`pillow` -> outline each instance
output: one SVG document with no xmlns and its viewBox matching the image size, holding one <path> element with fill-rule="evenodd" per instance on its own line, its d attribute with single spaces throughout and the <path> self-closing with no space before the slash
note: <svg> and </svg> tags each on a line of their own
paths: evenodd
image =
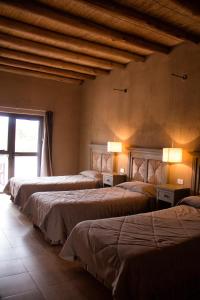
<svg viewBox="0 0 200 300">
<path fill-rule="evenodd" d="M 192 196 L 186 197 L 181 200 L 177 203 L 177 205 L 181 205 L 183 204 L 191 206 L 196 208 L 200 208 L 200 195 L 196 196 Z"/>
<path fill-rule="evenodd" d="M 142 193 L 147 194 L 152 197 L 156 197 L 156 186 L 154 184 L 146 183 L 138 181 L 133 181 L 131 182 L 125 182 L 117 185 L 117 187 L 119 187 L 130 190 L 130 191 Z"/>
<path fill-rule="evenodd" d="M 99 180 L 102 180 L 102 175 L 99 171 L 91 170 L 86 170 L 79 173 L 79 174 L 84 176 Z"/>
</svg>

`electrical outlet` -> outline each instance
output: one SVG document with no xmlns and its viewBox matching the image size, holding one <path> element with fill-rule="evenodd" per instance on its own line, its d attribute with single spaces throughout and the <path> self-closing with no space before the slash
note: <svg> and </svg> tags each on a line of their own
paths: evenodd
<svg viewBox="0 0 200 300">
<path fill-rule="evenodd" d="M 177 184 L 183 185 L 184 184 L 184 180 L 179 178 L 177 180 Z"/>
</svg>

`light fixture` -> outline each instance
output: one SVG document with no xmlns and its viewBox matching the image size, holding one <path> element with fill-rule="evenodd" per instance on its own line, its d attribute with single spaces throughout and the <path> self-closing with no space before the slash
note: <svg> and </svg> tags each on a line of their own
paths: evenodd
<svg viewBox="0 0 200 300">
<path fill-rule="evenodd" d="M 179 163 L 182 162 L 182 148 L 163 148 L 163 159 L 162 157 L 163 162 L 175 163 Z"/>
<path fill-rule="evenodd" d="M 108 141 L 107 144 L 107 150 L 108 152 L 112 152 L 117 153 L 122 152 L 122 143 L 120 142 L 112 142 Z"/>
</svg>

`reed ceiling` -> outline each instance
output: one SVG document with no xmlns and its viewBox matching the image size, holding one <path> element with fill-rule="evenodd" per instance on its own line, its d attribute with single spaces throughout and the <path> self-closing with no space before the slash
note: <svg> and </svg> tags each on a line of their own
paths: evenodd
<svg viewBox="0 0 200 300">
<path fill-rule="evenodd" d="M 38 0 L 30 1 L 0 0 L 0 70 L 10 72 L 60 81 L 80 84 L 86 79 L 95 79 L 97 75 L 107 74 L 115 68 L 124 68 L 131 60 L 145 62 L 148 56 L 155 52 L 162 53 L 166 55 L 177 45 L 186 41 L 200 43 L 200 14 L 199 1 L 193 0 L 108 0 Z"/>
</svg>

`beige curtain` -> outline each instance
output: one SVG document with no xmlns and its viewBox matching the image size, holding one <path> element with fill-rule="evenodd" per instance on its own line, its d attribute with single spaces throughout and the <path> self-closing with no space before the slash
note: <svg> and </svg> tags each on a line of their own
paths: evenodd
<svg viewBox="0 0 200 300">
<path fill-rule="evenodd" d="M 52 162 L 52 142 L 53 122 L 53 112 L 49 111 L 48 110 L 45 114 L 44 119 L 44 131 L 42 147 L 41 159 L 41 163 L 40 176 L 51 176 L 53 175 Z"/>
</svg>

